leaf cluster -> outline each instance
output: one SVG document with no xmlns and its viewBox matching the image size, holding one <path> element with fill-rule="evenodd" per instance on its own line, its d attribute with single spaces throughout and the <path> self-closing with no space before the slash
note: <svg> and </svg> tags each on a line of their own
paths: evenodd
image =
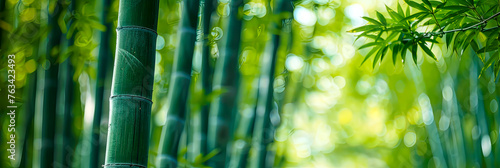
<svg viewBox="0 0 500 168">
<path fill-rule="evenodd" d="M 484 63 L 483 71 L 494 64 L 494 71 L 496 76 L 500 68 L 500 62 L 498 50 L 499 46 L 498 39 L 500 31 L 498 17 L 500 14 L 499 1 L 477 0 L 443 0 L 439 1 L 431 0 L 422 0 L 419 2 L 412 0 L 405 0 L 406 8 L 404 9 L 402 5 L 398 3 L 395 10 L 386 5 L 386 15 L 376 11 L 376 18 L 366 17 L 362 18 L 368 22 L 366 25 L 351 30 L 348 32 L 359 34 L 356 40 L 363 37 L 371 41 L 359 47 L 358 49 L 371 48 L 370 52 L 366 56 L 362 63 L 363 65 L 369 58 L 373 57 L 373 69 L 377 63 L 382 61 L 389 50 L 392 51 L 393 64 L 395 64 L 399 55 L 404 63 L 407 52 L 411 53 L 411 57 L 416 64 L 417 57 L 417 50 L 421 49 L 427 55 L 435 60 L 438 60 L 432 50 L 433 45 L 443 41 L 448 49 L 461 56 L 464 50 L 469 47 L 473 49 L 479 57 Z"/>
</svg>

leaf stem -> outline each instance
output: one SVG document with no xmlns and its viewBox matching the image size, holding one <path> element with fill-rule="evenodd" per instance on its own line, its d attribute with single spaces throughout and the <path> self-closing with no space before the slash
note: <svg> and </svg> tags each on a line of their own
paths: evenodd
<svg viewBox="0 0 500 168">
<path fill-rule="evenodd" d="M 462 28 L 450 30 L 438 32 L 432 32 L 426 33 L 425 37 L 426 36 L 428 37 L 432 36 L 441 35 L 449 33 L 451 33 L 460 31 L 464 31 L 472 29 L 477 28 L 477 26 L 481 25 L 486 23 L 492 19 L 499 16 L 500 14 L 500 12 L 499 12 L 495 14 L 486 19 L 485 19 L 478 23 L 464 28 Z M 498 27 L 493 27 L 495 28 L 484 29 L 481 31 L 489 30 L 491 30 Z"/>
</svg>

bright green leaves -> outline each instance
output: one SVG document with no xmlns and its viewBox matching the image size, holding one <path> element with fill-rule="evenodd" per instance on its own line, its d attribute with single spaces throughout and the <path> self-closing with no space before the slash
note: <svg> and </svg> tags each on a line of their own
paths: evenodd
<svg viewBox="0 0 500 168">
<path fill-rule="evenodd" d="M 496 65 L 500 65 L 500 59 L 498 55 L 500 27 L 500 21 L 498 17 L 500 14 L 499 1 L 450 0 L 445 1 L 429 0 L 404 0 L 407 6 L 405 10 L 400 3 L 394 8 L 386 7 L 386 14 L 376 11 L 374 17 L 363 17 L 369 24 L 351 30 L 352 33 L 358 33 L 356 41 L 363 36 L 366 40 L 366 43 L 360 46 L 359 49 L 370 49 L 361 64 L 363 64 L 369 59 L 373 57 L 373 68 L 378 63 L 382 61 L 388 50 L 392 51 L 393 64 L 395 65 L 399 54 L 404 63 L 407 52 L 412 54 L 412 60 L 416 63 L 418 50 L 433 59 L 437 61 L 438 59 L 431 49 L 442 40 L 450 52 L 455 55 L 461 56 L 466 49 L 470 48 L 476 52 L 485 65 L 483 71 L 489 67 L 494 67 L 495 76 L 500 68 Z"/>
<path fill-rule="evenodd" d="M 392 46 L 392 50 L 393 54 L 392 57 L 393 61 L 393 65 L 394 65 L 396 64 L 397 56 L 399 52 L 400 46 L 399 44 L 396 44 Z"/>
<path fill-rule="evenodd" d="M 432 58 L 437 61 L 437 58 L 436 57 L 430 49 L 430 48 L 427 47 L 426 44 L 422 43 L 424 42 L 420 42 L 418 43 L 419 45 L 426 54 L 427 54 Z"/>
<path fill-rule="evenodd" d="M 413 1 L 405 0 L 406 3 L 410 6 L 416 9 L 423 11 L 429 11 L 431 10 L 425 7 L 424 6 L 424 5 L 417 3 Z"/>
<path fill-rule="evenodd" d="M 374 19 L 368 17 L 364 17 L 362 18 L 369 22 L 375 25 L 384 25 L 382 23 Z"/>
<path fill-rule="evenodd" d="M 383 26 L 387 25 L 387 22 L 385 18 L 382 14 L 377 11 L 376 14 L 377 12 L 377 17 L 382 24 L 383 25 L 385 25 Z"/>
</svg>

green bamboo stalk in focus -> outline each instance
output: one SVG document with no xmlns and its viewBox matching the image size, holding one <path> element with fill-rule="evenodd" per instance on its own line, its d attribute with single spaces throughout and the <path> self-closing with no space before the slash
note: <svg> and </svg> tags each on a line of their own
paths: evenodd
<svg viewBox="0 0 500 168">
<path fill-rule="evenodd" d="M 213 90 L 223 89 L 223 93 L 211 102 L 208 130 L 207 145 L 208 151 L 219 150 L 219 153 L 213 157 L 208 161 L 208 165 L 212 167 L 225 167 L 226 163 L 226 152 L 232 129 L 232 118 L 236 110 L 236 101 L 238 89 L 239 73 L 238 65 L 239 63 L 240 43 L 242 27 L 242 20 L 238 17 L 239 9 L 243 4 L 243 0 L 230 0 L 230 10 L 225 31 L 223 38 L 224 38 L 220 55 L 216 63 L 213 81 Z"/>
<path fill-rule="evenodd" d="M 177 159 L 179 142 L 183 131 L 187 113 L 187 104 L 188 92 L 190 87 L 192 63 L 196 38 L 196 30 L 198 23 L 199 0 L 185 0 L 183 4 L 180 27 L 179 28 L 179 38 L 180 36 L 179 46 L 174 58 L 174 66 L 172 72 L 170 88 L 169 87 L 168 102 L 169 107 L 168 109 L 166 122 L 163 128 L 160 142 L 159 153 L 157 160 L 157 167 L 177 167 Z"/>
<path fill-rule="evenodd" d="M 89 168 L 100 167 L 99 162 L 100 158 L 100 129 L 101 119 L 103 111 L 104 93 L 105 85 L 105 81 L 107 77 L 108 68 L 110 65 L 110 61 L 111 54 L 109 46 L 110 44 L 110 34 L 112 26 L 112 23 L 107 20 L 109 12 L 110 12 L 111 0 L 101 0 L 101 4 L 102 8 L 100 15 L 101 19 L 100 23 L 106 26 L 106 30 L 100 32 L 100 38 L 99 51 L 97 73 L 95 96 L 95 106 L 92 125 L 90 131 L 91 129 L 91 135 L 90 140 L 91 146 L 89 158 Z"/>
<path fill-rule="evenodd" d="M 282 26 L 281 24 L 282 20 L 281 19 L 277 21 L 272 20 L 270 28 L 271 30 L 276 29 L 277 33 L 272 33 L 271 40 L 273 46 L 271 54 L 267 54 L 262 57 L 261 62 L 262 67 L 259 88 L 259 94 L 258 103 L 256 111 L 254 131 L 253 134 L 252 153 L 252 157 L 251 167 L 260 168 L 269 167 L 273 166 L 271 160 L 266 160 L 269 144 L 273 142 L 274 136 L 273 129 L 271 123 L 271 113 L 273 109 L 274 102 L 273 95 L 274 91 L 273 87 L 275 70 L 276 60 L 277 60 L 278 48 L 280 44 L 280 35 Z M 274 6 L 273 15 L 278 17 L 285 5 L 285 1 L 281 0 L 276 0 Z"/>
<path fill-rule="evenodd" d="M 155 49 L 157 34 L 156 30 L 158 18 L 159 0 L 140 1 L 130 0 L 120 0 L 118 19 L 116 52 L 111 94 L 110 101 L 110 111 L 109 128 L 105 161 L 104 167 L 108 168 L 125 167 L 147 167 L 151 110 L 152 102 L 152 93 L 154 78 Z"/>
<path fill-rule="evenodd" d="M 53 167 L 54 159 L 54 148 L 55 130 L 57 94 L 58 86 L 57 79 L 59 66 L 57 60 L 60 50 L 61 31 L 58 25 L 57 21 L 62 11 L 62 0 L 57 0 L 54 5 L 51 1 L 47 7 L 48 21 L 48 26 L 51 28 L 47 38 L 47 44 L 45 56 L 45 65 L 42 65 L 45 69 L 43 81 L 42 85 L 43 89 L 42 108 L 42 114 L 41 122 L 36 126 L 41 128 L 41 147 L 39 157 L 39 163 L 38 167 L 45 168 Z M 48 6 L 54 6 L 53 8 Z"/>
</svg>

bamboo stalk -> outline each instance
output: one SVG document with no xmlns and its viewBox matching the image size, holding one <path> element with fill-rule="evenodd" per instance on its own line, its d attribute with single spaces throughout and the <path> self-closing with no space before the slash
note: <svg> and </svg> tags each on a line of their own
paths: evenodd
<svg viewBox="0 0 500 168">
<path fill-rule="evenodd" d="M 485 113 L 484 105 L 482 93 L 479 82 L 477 77 L 480 70 L 478 63 L 479 59 L 473 50 L 470 50 L 471 58 L 471 65 L 469 69 L 470 81 L 470 94 L 469 98 L 471 103 L 470 105 L 471 111 L 475 116 L 476 121 L 476 125 L 479 129 L 479 136 L 477 139 L 473 139 L 475 146 L 476 153 L 480 163 L 486 167 L 494 167 L 493 155 L 491 153 L 491 147 L 492 147 L 489 135 L 489 131 Z M 489 152 L 485 153 L 485 150 L 480 150 L 486 147 L 483 145 L 489 145 Z M 483 138 L 487 138 L 488 141 L 485 144 Z M 474 100 L 477 104 L 473 104 Z"/>
<path fill-rule="evenodd" d="M 202 84 L 202 88 L 204 92 L 205 97 L 212 92 L 213 67 L 211 64 L 210 43 L 209 37 L 211 32 L 210 30 L 211 16 L 214 9 L 214 2 L 218 2 L 213 0 L 201 0 L 199 4 L 203 4 L 201 12 L 202 28 L 203 37 L 202 51 L 202 55 L 201 57 L 202 61 L 202 65 L 201 76 L 200 76 Z M 210 104 L 208 103 L 202 106 L 200 114 L 200 122 L 199 126 L 201 131 L 200 137 L 200 141 L 196 143 L 200 145 L 199 153 L 204 155 L 208 154 L 207 142 L 208 126 L 209 118 Z"/>
<path fill-rule="evenodd" d="M 39 167 L 44 168 L 53 167 L 54 159 L 55 120 L 56 118 L 56 106 L 57 100 L 56 95 L 58 88 L 57 79 L 59 66 L 56 58 L 59 56 L 59 50 L 61 35 L 61 31 L 58 25 L 57 21 L 62 11 L 62 0 L 57 0 L 55 6 L 51 12 L 47 6 L 48 14 L 48 26 L 51 28 L 47 38 L 47 44 L 45 57 L 48 68 L 45 69 L 43 81 L 42 117 L 41 122 L 36 126 L 41 128 L 41 147 L 39 157 Z M 49 1 L 49 6 L 51 5 Z"/>
<path fill-rule="evenodd" d="M 100 127 L 102 114 L 104 110 L 103 108 L 104 96 L 105 82 L 110 65 L 110 59 L 111 55 L 110 51 L 110 35 L 112 24 L 107 20 L 110 10 L 111 0 L 102 0 L 101 3 L 102 9 L 100 15 L 101 19 L 100 23 L 106 26 L 106 31 L 100 31 L 100 38 L 97 74 L 95 94 L 95 106 L 92 125 L 90 131 L 91 129 L 91 135 L 90 140 L 91 146 L 89 158 L 89 168 L 97 167 L 101 166 L 100 165 L 99 161 L 101 157 L 100 152 Z"/>
<path fill-rule="evenodd" d="M 56 112 L 56 130 L 55 163 L 56 166 L 60 166 L 67 167 L 71 166 L 72 158 L 72 152 L 74 148 L 74 139 L 72 131 L 73 115 L 72 117 L 73 105 L 73 101 L 75 85 L 73 80 L 74 68 L 71 63 L 70 58 L 67 58 L 64 62 L 60 64 L 59 71 L 59 82 L 58 87 L 60 88 L 58 96 L 58 108 Z M 69 46 L 73 45 L 70 39 L 67 42 Z"/>
<path fill-rule="evenodd" d="M 159 0 L 154 0 L 146 1 L 120 0 L 120 4 L 118 17 L 117 38 L 115 62 L 110 101 L 110 111 L 109 128 L 105 161 L 104 167 L 147 167 L 151 110 L 152 100 L 151 102 L 154 77 L 155 50 L 157 34 L 156 31 L 158 18 Z"/>
<path fill-rule="evenodd" d="M 22 148 L 21 158 L 20 162 L 19 167 L 33 167 L 32 163 L 33 157 L 29 149 L 33 149 L 33 121 L 35 110 L 36 95 L 37 79 L 37 70 L 28 75 L 28 80 L 27 89 L 25 89 L 24 95 L 26 103 L 24 104 L 24 108 L 25 120 L 23 133 Z M 35 53 L 37 53 L 35 49 Z"/>
<path fill-rule="evenodd" d="M 426 88 L 425 83 L 423 83 L 422 75 L 421 71 L 418 71 L 417 68 L 418 65 L 410 63 L 411 72 L 411 76 L 415 84 L 418 96 L 418 102 L 422 111 L 422 117 L 424 121 L 426 131 L 427 131 L 429 142 L 434 159 L 436 159 L 440 166 L 445 167 L 449 167 L 445 156 L 447 155 L 443 149 L 443 147 L 436 123 L 434 117 L 432 106 L 432 104 L 429 98 L 425 92 Z"/>
<path fill-rule="evenodd" d="M 239 73 L 238 65 L 239 61 L 240 45 L 242 22 L 238 16 L 238 8 L 243 5 L 243 0 L 230 0 L 230 13 L 227 22 L 226 32 L 224 36 L 222 47 L 219 58 L 216 63 L 213 81 L 213 90 L 222 89 L 225 91 L 211 102 L 210 109 L 207 142 L 208 151 L 219 150 L 219 151 L 215 156 L 208 160 L 208 165 L 212 167 L 225 167 L 226 163 L 226 154 L 227 148 L 232 132 L 232 118 L 236 109 L 236 101 L 238 89 Z"/>
<path fill-rule="evenodd" d="M 262 57 L 261 62 L 262 67 L 259 88 L 259 95 L 255 123 L 255 128 L 253 133 L 252 154 L 253 154 L 252 158 L 251 167 L 271 167 L 270 160 L 266 160 L 267 157 L 268 145 L 272 143 L 274 136 L 270 115 L 273 108 L 274 99 L 273 96 L 274 90 L 273 85 L 274 81 L 275 67 L 279 45 L 280 45 L 280 34 L 276 33 L 271 35 L 272 49 L 272 54 L 266 54 Z M 276 5 L 274 6 L 273 13 L 276 16 L 280 14 L 284 3 L 284 0 L 275 1 Z M 271 22 L 270 28 L 273 29 L 281 30 L 281 19 L 279 23 Z"/>
<path fill-rule="evenodd" d="M 198 20 L 199 0 L 186 0 L 183 4 L 182 16 L 180 25 L 179 34 L 180 39 L 179 43 L 179 47 L 174 58 L 174 65 L 171 80 L 172 82 L 169 87 L 168 104 L 169 106 L 167 114 L 167 119 L 162 131 L 162 135 L 160 140 L 159 155 L 157 159 L 157 167 L 177 167 L 177 158 L 179 142 L 183 131 L 187 113 L 187 101 L 191 78 L 192 58 L 193 60 L 194 49 L 196 38 L 196 31 Z"/>
<path fill-rule="evenodd" d="M 73 80 L 74 71 L 75 71 L 71 61 L 72 56 L 74 53 L 70 51 L 70 47 L 74 45 L 74 35 L 69 33 L 68 37 L 71 37 L 64 41 L 66 46 L 64 48 L 65 52 L 70 52 L 69 57 L 64 60 L 61 64 L 59 71 L 59 83 L 58 85 L 60 89 L 58 96 L 58 108 L 56 114 L 56 141 L 55 162 L 55 166 L 70 167 L 72 164 L 73 159 L 74 143 L 73 130 L 72 132 L 73 115 L 72 117 L 75 83 Z M 68 13 L 71 18 L 68 23 L 68 31 L 73 24 L 75 17 L 74 19 L 73 13 L 75 10 L 75 5 L 76 1 L 72 0 L 68 6 Z"/>
</svg>

